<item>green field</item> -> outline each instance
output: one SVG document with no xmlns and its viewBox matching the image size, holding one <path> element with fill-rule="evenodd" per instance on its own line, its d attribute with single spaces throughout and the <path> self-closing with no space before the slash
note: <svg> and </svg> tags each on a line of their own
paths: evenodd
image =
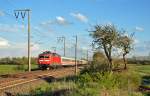
<svg viewBox="0 0 150 96">
<path fill-rule="evenodd" d="M 0 65 L 0 75 L 6 74 L 10 74 L 20 72 L 25 72 L 27 70 L 28 66 L 26 65 Z M 32 69 L 35 69 L 39 67 L 36 65 L 32 65 Z"/>
<path fill-rule="evenodd" d="M 137 67 L 137 71 L 147 74 L 150 74 L 150 65 L 141 65 L 139 66 L 135 66 Z"/>
<path fill-rule="evenodd" d="M 142 75 L 149 75 L 150 73 L 150 65 L 139 65 L 131 64 L 127 66 L 130 66 L 128 67 L 134 69 L 136 72 Z"/>
</svg>

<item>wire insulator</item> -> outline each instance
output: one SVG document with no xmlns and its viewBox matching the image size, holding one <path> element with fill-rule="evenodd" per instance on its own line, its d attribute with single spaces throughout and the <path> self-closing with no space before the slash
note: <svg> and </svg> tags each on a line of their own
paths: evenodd
<svg viewBox="0 0 150 96">
<path fill-rule="evenodd" d="M 19 16 L 19 12 L 14 11 L 14 13 L 17 20 Z"/>
<path fill-rule="evenodd" d="M 22 11 L 21 14 L 22 19 L 24 20 L 26 13 L 26 11 Z"/>
</svg>

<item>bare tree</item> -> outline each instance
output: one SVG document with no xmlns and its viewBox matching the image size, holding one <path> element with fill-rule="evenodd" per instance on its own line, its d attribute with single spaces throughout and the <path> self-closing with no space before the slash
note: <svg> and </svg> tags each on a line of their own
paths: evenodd
<svg viewBox="0 0 150 96">
<path fill-rule="evenodd" d="M 115 26 L 113 25 L 95 25 L 94 28 L 95 29 L 89 32 L 91 32 L 90 34 L 94 40 L 93 39 L 92 46 L 93 44 L 94 48 L 103 49 L 109 63 L 109 66 L 112 70 L 112 64 L 113 66 L 112 61 L 112 48 L 115 46 L 118 35 L 118 32 Z"/>
</svg>

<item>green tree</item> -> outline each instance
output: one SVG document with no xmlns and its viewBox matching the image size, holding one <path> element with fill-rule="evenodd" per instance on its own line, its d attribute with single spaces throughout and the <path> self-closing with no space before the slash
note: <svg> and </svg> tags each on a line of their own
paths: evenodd
<svg viewBox="0 0 150 96">
<path fill-rule="evenodd" d="M 118 47 L 122 50 L 122 54 L 124 63 L 124 69 L 128 69 L 127 68 L 126 55 L 130 53 L 129 52 L 132 50 L 132 46 L 133 40 L 132 39 L 133 35 L 128 36 L 124 34 L 126 32 L 124 32 L 121 34 L 120 35 L 117 41 L 119 41 L 117 43 Z"/>
<path fill-rule="evenodd" d="M 94 28 L 95 29 L 89 32 L 91 32 L 90 35 L 94 39 L 92 45 L 95 47 L 93 48 L 103 49 L 109 63 L 109 66 L 111 70 L 112 68 L 112 49 L 115 45 L 118 35 L 119 34 L 118 31 L 114 25 L 95 25 Z"/>
</svg>

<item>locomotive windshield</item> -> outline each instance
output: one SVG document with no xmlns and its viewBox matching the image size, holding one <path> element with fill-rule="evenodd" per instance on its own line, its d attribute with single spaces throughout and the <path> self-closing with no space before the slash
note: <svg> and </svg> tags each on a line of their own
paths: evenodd
<svg viewBox="0 0 150 96">
<path fill-rule="evenodd" d="M 44 56 L 39 56 L 39 58 L 44 58 Z"/>
<path fill-rule="evenodd" d="M 49 56 L 39 56 L 39 58 L 49 58 Z"/>
<path fill-rule="evenodd" d="M 49 58 L 49 56 L 44 56 L 44 58 Z"/>
</svg>

